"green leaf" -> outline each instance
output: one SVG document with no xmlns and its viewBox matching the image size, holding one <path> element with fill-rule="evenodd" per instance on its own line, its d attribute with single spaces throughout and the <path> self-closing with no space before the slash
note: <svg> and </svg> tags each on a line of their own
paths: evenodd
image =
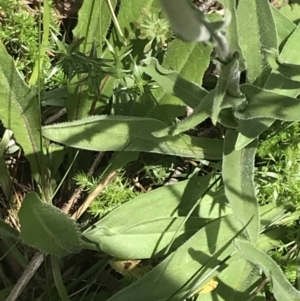
<svg viewBox="0 0 300 301">
<path fill-rule="evenodd" d="M 181 77 L 198 85 L 202 86 L 202 81 L 204 74 L 208 67 L 210 62 L 210 55 L 212 50 L 212 46 L 205 45 L 202 43 L 186 43 L 180 40 L 176 39 L 171 42 L 164 57 L 164 61 L 162 67 L 177 72 Z"/>
<path fill-rule="evenodd" d="M 80 45 L 80 51 L 84 53 L 91 49 L 93 41 L 95 43 L 99 56 L 102 52 L 102 47 L 109 28 L 111 23 L 111 15 L 109 10 L 108 5 L 106 0 L 92 0 L 88 1 L 84 1 L 82 6 L 79 11 L 78 16 L 78 21 L 77 25 L 73 31 L 74 36 L 78 39 L 83 37 L 85 38 L 84 42 Z M 110 0 L 113 8 L 114 9 L 118 0 Z"/>
<path fill-rule="evenodd" d="M 14 133 L 16 140 L 22 147 L 26 156 L 30 163 L 33 176 L 38 180 L 38 176 L 42 174 L 42 148 L 40 142 L 40 125 L 41 125 L 39 112 L 40 110 L 38 103 L 37 97 L 25 83 L 16 69 L 13 59 L 7 53 L 2 43 L 0 43 L 0 58 L 1 62 L 0 77 L 0 99 L 1 103 L 0 108 L 0 118 L 6 128 L 11 129 Z"/>
<path fill-rule="evenodd" d="M 144 66 L 142 69 L 145 73 L 152 77 L 155 82 L 160 85 L 167 94 L 173 95 L 179 98 L 185 104 L 193 108 L 195 108 L 200 102 L 207 94 L 207 91 L 202 88 L 198 85 L 186 80 L 182 77 L 176 72 L 167 70 L 160 66 L 158 62 L 155 58 L 149 58 L 143 61 Z"/>
<path fill-rule="evenodd" d="M 270 279 L 273 286 L 272 291 L 277 301 L 298 301 L 300 298 L 300 292 L 294 288 L 286 278 L 280 268 L 272 258 L 249 243 L 250 242 L 236 240 L 235 244 L 237 248 L 245 257 L 248 260 L 254 264 L 259 265 L 263 270 L 266 275 Z"/>
<path fill-rule="evenodd" d="M 222 169 L 223 173 L 223 180 L 225 187 L 225 194 L 231 205 L 234 214 L 242 223 L 245 226 L 250 242 L 255 245 L 258 239 L 260 228 L 259 209 L 257 200 L 255 196 L 254 175 L 254 160 L 256 149 L 256 141 L 241 150 L 234 150 L 235 143 L 237 138 L 237 133 L 231 130 L 228 130 L 225 137 L 223 167 Z"/>
<path fill-rule="evenodd" d="M 25 196 L 19 213 L 19 217 L 21 228 L 20 238 L 27 244 L 46 253 L 61 257 L 71 253 L 79 252 L 81 248 L 79 236 L 79 232 L 74 222 L 65 214 L 57 208 L 47 203 L 41 201 L 36 193 L 30 192 Z"/>
<path fill-rule="evenodd" d="M 43 135 L 49 139 L 72 147 L 97 151 L 141 151 L 180 156 L 213 159 L 220 159 L 222 156 L 222 140 L 214 139 L 197 138 L 186 135 L 182 135 L 179 137 L 154 138 L 152 133 L 166 127 L 166 124 L 158 120 L 148 118 L 117 116 L 94 116 L 76 121 L 57 124 L 43 127 Z"/>
<path fill-rule="evenodd" d="M 285 2 L 284 5 L 280 8 L 280 12 L 288 19 L 296 23 L 299 23 L 300 8 L 300 4 L 297 0 L 293 1 Z"/>
<path fill-rule="evenodd" d="M 89 93 L 87 85 L 81 81 L 80 83 L 80 78 L 77 74 L 71 81 L 67 83 L 67 98 L 65 102 L 65 106 L 67 111 L 68 120 L 74 120 L 83 118 L 88 116 L 90 112 L 92 105 L 92 101 L 94 100 Z"/>
<path fill-rule="evenodd" d="M 134 284 L 126 288 L 109 299 L 109 301 L 121 301 L 125 300 L 146 301 L 162 301 L 167 300 L 178 301 L 182 299 L 197 280 L 205 280 L 221 262 L 231 255 L 234 249 L 231 242 L 234 237 L 238 236 L 241 226 L 234 216 L 229 215 L 225 217 L 218 219 L 208 224 L 167 258 Z"/>
<path fill-rule="evenodd" d="M 277 35 L 278 43 L 280 46 L 282 42 L 283 44 L 285 41 L 293 31 L 294 30 L 296 26 L 292 21 L 287 18 L 277 9 L 273 6 L 271 6 L 271 9 L 274 20 L 277 30 Z"/>
<path fill-rule="evenodd" d="M 194 127 L 202 122 L 212 115 L 212 111 L 214 99 L 216 94 L 216 90 L 212 90 L 202 99 L 200 103 L 194 110 L 192 114 L 180 122 L 168 127 L 158 131 L 152 133 L 156 137 L 164 137 L 169 136 L 173 137 L 190 129 Z"/>
<path fill-rule="evenodd" d="M 12 182 L 10 173 L 5 158 L 5 152 L 8 151 L 7 146 L 8 146 L 10 141 L 13 137 L 13 132 L 7 129 L 6 129 L 1 139 L 0 144 L 0 185 L 3 192 L 7 200 L 10 201 L 11 199 L 11 195 L 12 187 L 13 183 Z"/>
<path fill-rule="evenodd" d="M 239 124 L 238 130 L 240 133 L 236 145 L 236 149 L 241 149 L 256 138 L 273 124 L 274 120 L 266 118 L 257 118 L 259 119 L 246 120 L 248 121 L 241 120 Z M 300 92 L 300 86 L 299 81 L 295 81 L 289 78 L 293 76 L 286 77 L 280 73 L 275 70 L 273 70 L 270 75 L 264 86 L 264 89 L 272 91 L 272 92 L 292 97 L 297 97 Z M 292 61 L 297 63 L 296 57 L 293 50 L 297 46 L 300 36 L 299 25 L 297 28 L 289 38 L 282 51 L 280 57 L 280 59 L 286 60 L 288 63 Z M 274 68 L 282 69 L 284 67 L 279 65 Z M 274 56 L 275 55 L 274 59 L 276 60 L 277 51 L 273 52 Z M 285 71 L 289 71 L 290 70 L 285 68 Z M 300 56 L 298 61 L 300 62 Z"/>
<path fill-rule="evenodd" d="M 201 101 L 199 105 L 194 109 L 193 113 L 182 121 L 176 124 L 152 133 L 156 137 L 175 136 L 192 128 L 199 124 L 205 120 L 212 115 L 213 106 L 215 98 L 217 93 L 215 88 L 207 94 Z M 237 109 L 238 108 L 243 108 L 246 104 L 245 98 L 240 96 L 240 98 L 228 96 L 227 94 L 225 98 L 220 105 L 221 109 L 233 108 Z M 219 116 L 220 122 L 224 122 L 224 117 L 226 117 L 225 122 L 230 123 L 234 122 L 234 120 L 230 120 L 221 110 Z"/>
<path fill-rule="evenodd" d="M 237 17 L 236 2 L 231 0 L 221 0 L 217 1 L 220 2 L 225 8 L 225 9 L 230 11 L 231 15 L 231 20 L 226 30 L 226 38 L 230 48 L 231 53 L 233 53 L 237 52 L 240 54 L 239 61 L 240 70 L 245 70 L 245 60 L 242 54 L 242 50 L 240 45 L 239 38 L 238 26 Z"/>
<path fill-rule="evenodd" d="M 235 115 L 237 118 L 246 120 L 263 117 L 268 118 L 277 119 L 287 121 L 299 121 L 300 117 L 298 113 L 300 108 L 300 103 L 298 99 L 285 96 L 250 85 L 246 84 L 241 86 L 241 90 L 245 95 L 248 101 L 248 107 L 243 111 L 236 111 Z"/>
<path fill-rule="evenodd" d="M 219 115 L 221 111 L 224 100 L 227 90 L 232 82 L 234 80 L 235 80 L 239 81 L 239 77 L 237 78 L 235 77 L 239 74 L 238 72 L 239 66 L 238 57 L 239 59 L 238 53 L 235 53 L 232 58 L 231 61 L 221 66 L 221 71 L 220 76 L 215 89 L 215 92 L 213 104 L 212 116 L 211 116 L 213 124 L 216 125 Z M 231 95 L 233 96 L 237 96 L 237 97 L 241 96 L 239 92 L 238 95 Z"/>
<path fill-rule="evenodd" d="M 232 212 L 226 205 L 226 200 L 223 189 L 217 189 L 216 184 L 206 195 L 205 193 L 211 182 L 211 177 L 207 177 L 195 178 L 175 184 L 166 186 L 145 194 L 141 195 L 119 207 L 98 222 L 84 233 L 86 247 L 98 250 L 102 250 L 111 255 L 118 258 L 149 258 L 163 251 L 171 242 L 176 234 L 176 239 L 172 249 L 176 248 L 183 243 L 209 221 Z M 186 222 L 185 218 L 199 199 L 201 199 L 199 205 L 192 213 Z M 142 240 L 144 243 L 136 243 Z M 134 212 L 138 212 L 138 214 L 131 214 Z"/>
<path fill-rule="evenodd" d="M 300 37 L 300 25 L 298 25 L 290 37 L 287 41 L 283 49 L 280 53 L 280 60 L 281 60 L 286 64 L 300 65 L 300 54 L 297 48 L 298 46 L 299 41 Z M 300 75 L 296 77 L 291 78 L 300 81 Z"/>
<path fill-rule="evenodd" d="M 271 12 L 270 5 L 268 0 L 240 0 L 238 4 L 237 14 L 238 26 L 241 47 L 243 51 L 243 54 L 246 60 L 247 68 L 247 79 L 249 83 L 256 83 L 257 85 L 262 87 L 267 79 L 271 70 L 268 66 L 268 63 L 263 52 L 272 48 L 277 49 L 277 35 L 274 20 Z"/>
<path fill-rule="evenodd" d="M 4 221 L 0 220 L 0 236 L 1 238 L 5 237 L 8 238 L 12 238 L 16 240 L 18 239 L 19 233 L 18 231 L 10 226 L 6 223 Z"/>
<path fill-rule="evenodd" d="M 230 301 L 236 301 L 247 300 L 252 292 L 254 287 L 256 287 L 262 282 L 259 269 L 254 265 L 244 259 L 238 259 L 233 262 L 224 270 L 217 276 L 216 280 L 218 284 L 217 288 L 210 293 L 204 294 L 200 294 L 197 300 L 202 301 L 228 301 L 228 296 L 230 296 Z M 260 296 L 252 300 L 261 301 L 265 300 L 264 296 Z"/>
<path fill-rule="evenodd" d="M 120 6 L 118 14 L 118 21 L 121 31 L 126 37 L 128 39 L 134 39 L 136 36 L 136 29 L 134 26 L 134 21 L 138 22 L 142 20 L 143 16 L 142 15 L 142 9 L 153 12 L 154 10 L 158 11 L 159 6 L 156 0 L 144 0 L 140 1 L 130 0 L 120 2 Z"/>
<path fill-rule="evenodd" d="M 237 129 L 239 132 L 239 134 L 235 148 L 237 149 L 241 149 L 247 145 L 270 127 L 273 123 L 275 119 L 263 118 L 255 118 L 250 120 L 240 120 Z M 284 95 L 291 97 L 297 97 L 300 92 L 300 82 L 291 80 L 291 79 L 285 77 L 281 74 L 273 70 L 272 72 L 267 82 L 266 81 L 265 89 L 279 94 Z"/>
</svg>

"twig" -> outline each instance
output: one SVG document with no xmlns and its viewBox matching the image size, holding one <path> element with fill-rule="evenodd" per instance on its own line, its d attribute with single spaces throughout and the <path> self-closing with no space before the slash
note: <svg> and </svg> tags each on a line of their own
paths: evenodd
<svg viewBox="0 0 300 301">
<path fill-rule="evenodd" d="M 83 214 L 93 201 L 101 192 L 112 180 L 116 175 L 116 171 L 113 171 L 102 181 L 86 199 L 82 205 L 78 209 L 71 217 L 72 219 L 76 220 Z"/>
<path fill-rule="evenodd" d="M 270 279 L 268 278 L 264 279 L 263 281 L 256 289 L 249 297 L 246 301 L 250 301 L 254 299 L 259 292 L 263 289 L 265 285 L 269 283 Z"/>
<path fill-rule="evenodd" d="M 10 294 L 7 298 L 6 301 L 15 301 L 20 295 L 25 287 L 31 279 L 44 260 L 45 253 L 37 252 L 34 256 L 22 275 L 12 290 Z"/>
<path fill-rule="evenodd" d="M 62 211 L 68 214 L 71 209 L 75 203 L 76 203 L 80 196 L 83 190 L 83 187 L 81 187 L 75 190 L 75 191 L 68 202 L 62 209 Z M 90 176 L 92 175 L 100 162 L 104 154 L 104 152 L 99 152 L 96 157 L 93 163 L 88 171 L 87 175 Z"/>
<path fill-rule="evenodd" d="M 45 125 L 47 125 L 53 123 L 54 121 L 58 119 L 62 116 L 67 112 L 66 108 L 61 109 L 59 112 L 58 112 L 55 114 L 51 116 L 47 119 L 46 118 Z"/>
</svg>

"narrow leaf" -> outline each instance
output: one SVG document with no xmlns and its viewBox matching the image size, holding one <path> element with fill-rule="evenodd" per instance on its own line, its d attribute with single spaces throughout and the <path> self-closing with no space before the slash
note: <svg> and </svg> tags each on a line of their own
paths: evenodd
<svg viewBox="0 0 300 301">
<path fill-rule="evenodd" d="M 90 0 L 88 1 L 83 1 L 83 4 L 79 11 L 78 16 L 78 21 L 77 25 L 73 31 L 74 36 L 78 39 L 83 37 L 85 38 L 84 42 L 80 47 L 80 51 L 86 53 L 92 46 L 93 41 L 97 47 L 98 54 L 100 55 L 102 51 L 103 41 L 104 43 L 111 21 L 111 15 L 106 0 Z M 112 5 L 113 9 L 114 9 L 118 0 L 109 0 Z"/>
<path fill-rule="evenodd" d="M 244 254 L 245 258 L 254 264 L 259 265 L 270 280 L 273 285 L 273 290 L 272 290 L 277 301 L 298 301 L 300 298 L 300 291 L 296 290 L 290 283 L 286 278 L 281 269 L 271 257 L 248 242 L 236 240 L 235 244 L 238 250 Z"/>
<path fill-rule="evenodd" d="M 239 61 L 240 70 L 244 70 L 245 68 L 245 60 L 242 54 L 242 51 L 239 40 L 238 25 L 236 3 L 235 1 L 227 0 L 220 0 L 217 2 L 220 2 L 225 8 L 225 9 L 230 11 L 231 17 L 231 21 L 226 30 L 226 38 L 228 42 L 230 49 L 231 53 L 233 53 L 237 52 L 240 54 Z"/>
<path fill-rule="evenodd" d="M 276 28 L 272 14 L 269 2 L 268 0 L 240 0 L 238 4 L 237 14 L 238 26 L 241 47 L 243 51 L 243 54 L 246 60 L 247 68 L 247 79 L 249 83 L 256 83 L 257 85 L 262 87 L 267 79 L 271 70 L 269 67 L 263 51 L 273 48 L 277 49 L 277 37 Z"/>
<path fill-rule="evenodd" d="M 260 228 L 260 224 L 258 204 L 255 194 L 254 179 L 254 159 L 256 148 L 256 141 L 241 150 L 234 150 L 237 137 L 237 133 L 229 129 L 226 134 L 224 148 L 223 169 L 223 179 L 225 187 L 225 194 L 231 205 L 234 214 L 242 223 L 245 226 L 250 242 L 255 245 L 258 239 Z"/>
<path fill-rule="evenodd" d="M 43 135 L 49 139 L 72 147 L 97 151 L 141 151 L 180 156 L 213 159 L 218 159 L 222 157 L 222 149 L 223 141 L 216 139 L 209 139 L 193 137 L 186 135 L 178 137 L 155 138 L 151 133 L 166 127 L 166 124 L 158 120 L 147 118 L 116 116 L 94 116 L 76 121 L 47 126 L 43 127 Z"/>
<path fill-rule="evenodd" d="M 19 215 L 21 229 L 20 238 L 27 244 L 46 253 L 61 257 L 71 253 L 79 252 L 81 248 L 79 236 L 79 232 L 74 222 L 65 214 L 57 208 L 51 205 L 41 201 L 36 193 L 30 191 L 23 200 Z"/>
<path fill-rule="evenodd" d="M 222 106 L 228 87 L 232 80 L 238 73 L 239 66 L 238 57 L 239 57 L 237 52 L 235 54 L 231 60 L 231 61 L 223 65 L 222 64 L 220 76 L 215 89 L 215 93 L 213 105 L 212 116 L 211 116 L 213 124 L 216 125 Z M 231 95 L 233 96 L 237 96 L 237 97 L 241 96 L 239 92 L 239 95 Z M 239 81 L 239 77 L 235 79 Z"/>
</svg>

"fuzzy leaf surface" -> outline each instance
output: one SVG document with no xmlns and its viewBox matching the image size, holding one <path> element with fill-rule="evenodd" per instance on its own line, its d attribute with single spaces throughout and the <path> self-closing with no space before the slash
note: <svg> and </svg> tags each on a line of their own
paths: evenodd
<svg viewBox="0 0 300 301">
<path fill-rule="evenodd" d="M 247 84 L 241 86 L 241 90 L 245 95 L 248 101 L 248 105 L 244 111 L 236 111 L 235 116 L 240 119 L 245 120 L 264 117 L 265 118 L 276 119 L 286 121 L 299 121 L 300 119 L 299 113 L 300 107 L 300 103 L 299 99 L 286 96 L 279 94 Z"/>
<path fill-rule="evenodd" d="M 300 299 L 300 291 L 296 290 L 286 278 L 284 274 L 280 268 L 272 258 L 262 251 L 258 249 L 250 243 L 245 241 L 241 241 L 237 240 L 235 244 L 237 248 L 245 257 L 248 260 L 254 264 L 259 265 L 263 270 L 267 277 L 270 278 L 272 285 L 272 291 L 277 301 L 296 301 Z"/>
<path fill-rule="evenodd" d="M 202 177 L 198 179 L 195 178 L 175 184 L 163 187 L 137 197 L 121 206 L 116 209 L 94 225 L 83 234 L 87 242 L 96 249 L 100 249 L 117 258 L 148 258 L 157 254 L 167 247 L 176 234 L 176 240 L 172 249 L 176 248 L 194 234 L 209 221 L 231 213 L 230 209 L 227 205 L 223 189 L 216 189 L 214 186 L 205 196 L 204 193 L 211 181 L 211 177 Z M 200 198 L 201 200 L 198 207 L 194 210 L 189 218 L 185 222 L 185 218 L 194 205 Z M 132 214 L 132 212 L 138 212 L 138 214 Z M 142 240 L 144 243 L 136 243 Z"/>
<path fill-rule="evenodd" d="M 277 49 L 277 37 L 276 28 L 271 10 L 270 5 L 268 0 L 255 0 L 251 1 L 247 0 L 240 0 L 238 4 L 237 14 L 238 28 L 240 40 L 240 44 L 247 64 L 247 79 L 249 83 L 255 83 L 259 86 L 262 87 L 267 79 L 271 70 L 268 66 L 268 63 L 263 52 L 272 48 Z"/>
<path fill-rule="evenodd" d="M 16 69 L 13 59 L 7 53 L 2 43 L 0 43 L 0 58 L 1 62 L 0 73 L 0 118 L 6 128 L 7 127 L 13 131 L 17 142 L 21 145 L 31 166 L 32 172 L 36 179 L 42 172 L 42 149 L 40 143 L 40 137 L 41 133 L 40 128 L 40 118 L 39 113 L 40 109 L 38 103 L 37 97 L 29 87 L 25 83 Z"/>
<path fill-rule="evenodd" d="M 258 239 L 260 228 L 259 208 L 257 200 L 255 196 L 254 175 L 254 160 L 256 149 L 256 141 L 246 147 L 246 148 L 239 150 L 234 149 L 238 133 L 231 130 L 228 130 L 225 137 L 223 167 L 223 180 L 225 187 L 225 193 L 231 205 L 234 214 L 242 223 L 245 227 L 250 241 L 255 245 Z"/>
<path fill-rule="evenodd" d="M 19 215 L 21 227 L 20 239 L 21 239 L 27 244 L 37 249 L 55 256 L 61 257 L 71 253 L 76 253 L 81 250 L 81 246 L 79 236 L 80 235 L 76 225 L 67 215 L 57 208 L 40 200 L 37 194 L 33 192 L 29 192 L 23 200 Z"/>
<path fill-rule="evenodd" d="M 161 301 L 172 300 L 177 301 L 181 300 L 197 280 L 205 279 L 213 269 L 223 260 L 233 253 L 234 248 L 231 242 L 240 233 L 241 225 L 233 215 L 220 218 L 208 224 L 157 266 L 143 277 L 133 284 L 110 298 L 109 301 L 121 301 L 125 300 L 146 301 Z"/>
<path fill-rule="evenodd" d="M 253 288 L 257 286 L 261 280 L 259 273 L 259 269 L 254 265 L 248 261 L 244 259 L 238 259 L 233 262 L 224 270 L 218 275 L 216 279 L 218 283 L 217 288 L 211 292 L 206 294 L 199 294 L 197 301 L 228 301 L 228 296 L 230 296 L 230 301 L 234 301 L 247 300 L 252 292 Z M 256 297 L 252 300 L 258 301 L 262 301 L 266 300 L 265 296 L 261 295 Z"/>
<path fill-rule="evenodd" d="M 43 127 L 43 135 L 49 139 L 72 147 L 97 151 L 141 151 L 180 156 L 185 157 L 207 158 L 216 159 L 222 157 L 222 149 L 223 141 L 218 139 L 209 139 L 193 137 L 186 135 L 176 137 L 156 138 L 151 133 L 166 127 L 166 124 L 158 120 L 148 118 L 117 116 L 93 116 L 76 121 L 57 124 Z"/>
</svg>

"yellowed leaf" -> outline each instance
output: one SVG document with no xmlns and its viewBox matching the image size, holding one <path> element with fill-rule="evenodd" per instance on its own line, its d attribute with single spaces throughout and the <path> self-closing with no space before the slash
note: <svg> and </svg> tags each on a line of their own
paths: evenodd
<svg viewBox="0 0 300 301">
<path fill-rule="evenodd" d="M 208 293 L 214 290 L 218 286 L 218 282 L 216 280 L 212 279 L 210 281 L 203 286 L 198 290 L 195 293 L 195 295 L 198 294 Z"/>
</svg>

